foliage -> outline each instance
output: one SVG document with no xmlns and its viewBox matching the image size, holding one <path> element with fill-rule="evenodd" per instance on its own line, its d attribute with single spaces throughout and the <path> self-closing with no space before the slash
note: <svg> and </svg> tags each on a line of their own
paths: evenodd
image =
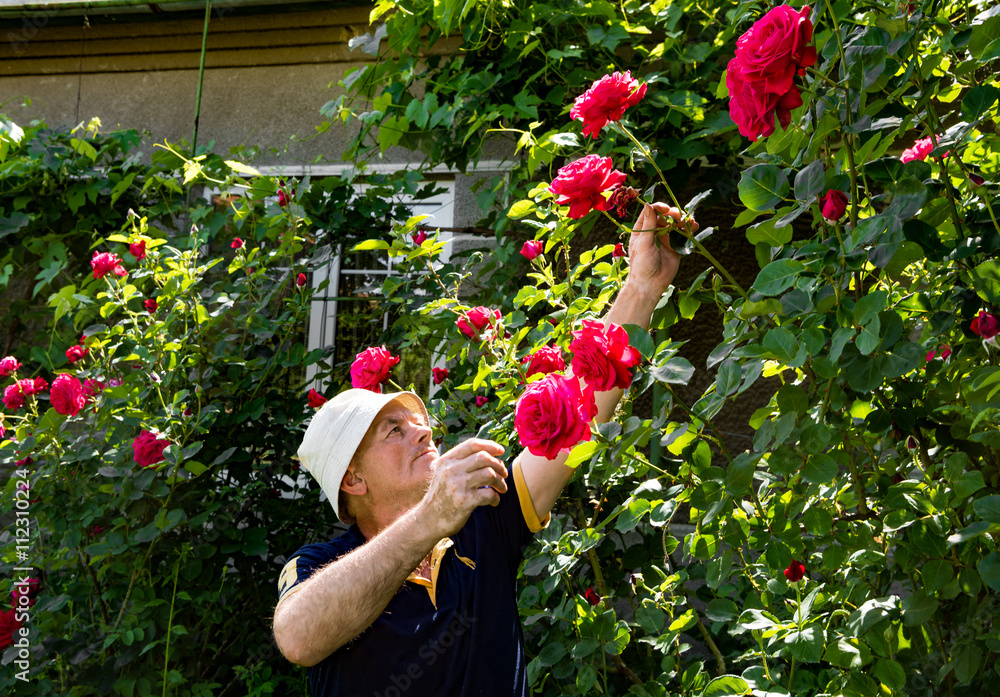
<svg viewBox="0 0 1000 697">
<path fill-rule="evenodd" d="M 29 397 L 23 409 L 5 408 L 0 421 L 0 466 L 12 473 L 3 486 L 2 511 L 14 518 L 18 485 L 28 486 L 31 539 L 26 545 L 10 529 L 5 535 L 4 563 L 29 568 L 43 581 L 29 620 L 33 694 L 230 695 L 254 691 L 304 694 L 304 678 L 274 648 L 269 621 L 283 559 L 304 543 L 331 536 L 334 518 L 318 489 L 292 459 L 308 416 L 304 367 L 316 366 L 319 377 L 334 386 L 349 384 L 346 365 L 329 365 L 326 349 L 307 350 L 305 333 L 313 289 L 296 284 L 297 275 L 323 263 L 332 246 L 388 235 L 387 217 L 405 215 L 395 199 L 401 190 L 419 195 L 406 175 L 370 179 L 367 193 L 358 196 L 348 177 L 294 182 L 259 175 L 252 167 L 205 151 L 194 156 L 166 143 L 143 164 L 135 131 L 101 134 L 95 122 L 86 133 L 52 131 L 39 124 L 24 131 L 4 121 L 0 162 L 6 221 L 2 285 L 36 275 L 35 300 L 11 304 L 9 314 L 33 315 L 34 331 L 16 333 L 13 352 L 24 366 L 8 380 L 42 375 L 49 383 L 63 373 L 104 386 L 75 417 L 57 413 L 45 394 Z M 141 468 L 133 456 L 133 441 L 145 430 L 169 442 L 163 463 Z M 89 264 L 92 253 L 119 254 L 128 275 L 95 278 Z M 14 690 L 16 647 L 4 651 L 3 690 Z M 88 349 L 85 357 L 70 364 L 66 350 L 81 343 Z M 145 242 L 145 255 L 129 253 L 131 243 Z M 293 512 L 305 506 L 316 512 L 309 519 Z M 281 206 L 278 190 L 291 200 Z"/>
<path fill-rule="evenodd" d="M 995 256 L 1000 243 L 996 72 L 999 13 L 981 4 L 824 3 L 811 9 L 819 61 L 800 78 L 804 104 L 793 111 L 791 125 L 739 152 L 742 176 L 732 191 L 748 209 L 738 219 L 761 269 L 751 287 L 742 289 L 717 261 L 688 288 L 667 293 L 648 333 L 631 327 L 632 344 L 647 358 L 616 418 L 570 455 L 579 472 L 523 569 L 522 609 L 534 688 L 540 693 L 697 694 L 982 694 L 996 678 L 1000 476 L 996 348 L 969 329 L 978 312 L 999 309 Z M 412 265 L 411 277 L 386 281 L 383 294 L 408 305 L 390 339 L 439 346 L 452 379 L 432 408 L 442 421 L 446 444 L 475 429 L 515 450 L 512 408 L 524 385 L 521 357 L 550 343 L 566 347 L 576 322 L 603 313 L 626 273 L 608 245 L 571 258 L 570 245 L 594 220 L 571 221 L 546 190 L 561 156 L 591 152 L 565 116 L 570 100 L 603 71 L 628 69 L 650 84 L 646 99 L 592 146 L 624 169 L 630 163 L 647 199 L 665 197 L 658 184 L 645 189 L 665 151 L 684 161 L 699 155 L 663 145 L 706 147 L 708 161 L 734 158 L 732 130 L 714 93 L 725 96 L 724 66 L 733 55 L 733 39 L 764 13 L 751 3 L 705 11 L 695 3 L 610 6 L 602 3 L 410 3 L 386 18 L 388 50 L 349 86 L 374 102 L 361 117 L 378 144 L 427 143 L 429 163 L 474 160 L 476 135 L 497 122 L 519 121 L 528 163 L 511 177 L 510 190 L 519 196 L 498 232 L 520 220 L 546 245 L 523 284 L 516 243 L 499 234 L 490 284 L 474 299 L 459 294 L 469 268 L 435 262 L 440 243 L 413 247 L 402 226 L 388 252 Z M 725 338 L 707 360 L 717 379 L 695 404 L 683 404 L 671 391 L 695 370 L 661 332 L 706 303 L 717 306 Z M 747 452 L 730 453 L 712 421 L 724 404 L 769 375 L 782 382 L 768 405 L 748 417 L 756 436 Z M 502 309 L 507 336 L 475 344 L 461 339 L 453 322 L 471 303 Z M 681 83 L 699 109 L 676 123 L 683 140 L 661 126 Z M 832 189 L 844 192 L 850 204 L 844 221 L 824 221 L 818 199 Z M 659 62 L 667 50 L 693 50 L 705 36 L 707 61 Z M 937 139 L 929 159 L 902 162 L 900 152 L 925 136 Z M 434 51 L 435 41 L 459 27 L 464 50 Z M 662 394 L 652 414 L 637 411 L 634 399 L 649 389 Z M 792 584 L 783 573 L 796 560 L 805 564 L 805 580 Z M 412 49 L 426 24 L 425 62 Z M 676 237 L 687 249 L 707 254 L 698 239 Z M 421 101 L 410 89 L 422 79 L 428 88 Z M 473 395 L 490 394 L 488 406 L 474 407 Z M 330 111 L 349 118 L 346 98 Z M 547 92 L 549 76 L 569 89 Z M 688 161 L 667 177 L 700 167 Z M 620 34 L 609 48 L 597 38 Z M 357 86 L 384 85 L 378 95 Z"/>
</svg>

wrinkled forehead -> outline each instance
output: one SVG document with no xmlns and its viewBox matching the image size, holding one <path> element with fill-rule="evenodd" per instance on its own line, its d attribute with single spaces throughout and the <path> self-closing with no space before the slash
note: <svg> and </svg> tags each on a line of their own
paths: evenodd
<svg viewBox="0 0 1000 697">
<path fill-rule="evenodd" d="M 423 413 L 413 411 L 398 400 L 394 400 L 385 405 L 379 412 L 372 422 L 365 437 L 367 439 L 377 433 L 381 428 L 406 423 L 418 423 L 424 426 L 428 426 Z"/>
</svg>

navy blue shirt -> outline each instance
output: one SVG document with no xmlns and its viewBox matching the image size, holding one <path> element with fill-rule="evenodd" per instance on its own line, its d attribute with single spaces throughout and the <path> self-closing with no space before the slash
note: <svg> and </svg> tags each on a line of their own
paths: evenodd
<svg viewBox="0 0 1000 697">
<path fill-rule="evenodd" d="M 516 461 L 507 480 L 508 494 L 502 494 L 497 507 L 478 507 L 458 534 L 440 541 L 432 555 L 432 584 L 413 575 L 398 590 L 381 615 L 361 634 L 307 671 L 311 697 L 351 696 L 396 697 L 404 695 L 445 695 L 520 696 L 528 694 L 522 632 L 516 604 L 516 575 L 524 550 L 534 534 L 541 528 Z M 279 580 L 279 603 L 317 570 L 366 542 L 356 525 L 328 543 L 303 546 L 287 562 Z"/>
</svg>

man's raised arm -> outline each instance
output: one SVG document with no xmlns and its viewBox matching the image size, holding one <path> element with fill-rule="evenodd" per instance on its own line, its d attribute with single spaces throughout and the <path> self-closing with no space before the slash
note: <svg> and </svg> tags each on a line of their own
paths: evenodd
<svg viewBox="0 0 1000 697">
<path fill-rule="evenodd" d="M 632 324 L 647 328 L 652 314 L 662 295 L 673 280 L 679 266 L 679 255 L 670 247 L 668 226 L 681 220 L 681 212 L 660 202 L 652 205 L 646 204 L 635 223 L 629 245 L 630 270 L 624 285 L 603 319 L 604 326 Z M 544 520 L 576 469 L 564 466 L 569 455 L 562 451 L 555 459 L 547 459 L 525 450 L 520 454 L 520 467 L 539 520 Z M 597 409 L 596 421 L 601 424 L 611 419 L 624 393 L 622 389 L 614 388 L 610 390 L 594 392 Z M 690 221 L 692 233 L 697 230 L 697 223 Z"/>
</svg>

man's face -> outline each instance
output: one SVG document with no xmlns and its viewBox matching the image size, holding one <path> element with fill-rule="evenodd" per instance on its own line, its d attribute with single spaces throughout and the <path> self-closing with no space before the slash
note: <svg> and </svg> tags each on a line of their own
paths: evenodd
<svg viewBox="0 0 1000 697">
<path fill-rule="evenodd" d="M 431 431 L 421 414 L 414 413 L 398 402 L 389 402 L 379 413 L 368 430 L 359 448 L 356 471 L 367 483 L 372 508 L 384 515 L 397 515 L 409 510 L 421 500 L 430 483 L 437 452 L 431 439 Z"/>
</svg>

